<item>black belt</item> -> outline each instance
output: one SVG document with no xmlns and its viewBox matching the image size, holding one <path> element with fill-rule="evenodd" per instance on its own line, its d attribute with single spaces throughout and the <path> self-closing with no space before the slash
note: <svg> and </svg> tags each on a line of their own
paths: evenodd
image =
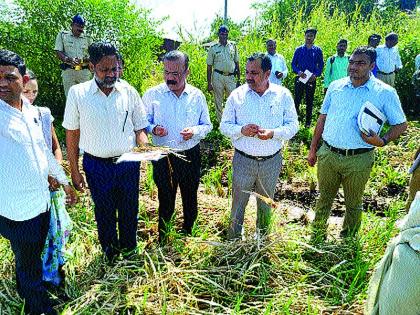
<svg viewBox="0 0 420 315">
<path fill-rule="evenodd" d="M 390 75 L 394 73 L 394 71 L 393 71 L 389 73 L 383 72 L 379 70 L 377 70 L 377 74 L 378 73 L 385 75 Z"/>
<path fill-rule="evenodd" d="M 231 73 L 222 71 L 215 69 L 214 70 L 215 72 L 225 76 L 230 76 L 235 74 L 233 73 Z"/>
<path fill-rule="evenodd" d="M 281 149 L 274 153 L 274 154 L 267 156 L 253 156 L 246 153 L 237 149 L 234 150 L 239 153 L 241 155 L 250 159 L 252 159 L 258 161 L 264 161 L 272 158 L 278 154 L 280 153 Z"/>
<path fill-rule="evenodd" d="M 92 159 L 104 162 L 113 163 L 115 164 L 120 156 L 111 157 L 107 158 L 98 157 L 90 154 L 86 152 L 84 152 L 84 155 Z"/>
<path fill-rule="evenodd" d="M 341 155 L 347 156 L 351 156 L 368 152 L 374 150 L 374 148 L 366 148 L 348 149 L 342 149 L 334 147 L 330 145 L 324 140 L 325 145 L 330 149 L 330 151 L 337 153 Z"/>
</svg>

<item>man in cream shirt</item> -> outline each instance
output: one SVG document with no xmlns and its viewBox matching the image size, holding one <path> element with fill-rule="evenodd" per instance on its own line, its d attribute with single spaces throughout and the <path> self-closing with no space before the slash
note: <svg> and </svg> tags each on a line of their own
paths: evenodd
<svg viewBox="0 0 420 315">
<path fill-rule="evenodd" d="M 138 196 L 139 186 L 139 162 L 131 162 L 115 163 L 118 157 L 131 150 L 136 145 L 148 142 L 144 129 L 148 125 L 143 104 L 139 95 L 136 90 L 127 84 L 117 83 L 118 73 L 118 52 L 112 44 L 103 42 L 96 42 L 89 47 L 90 67 L 94 75 L 94 79 L 71 87 L 68 95 L 63 123 L 66 130 L 68 156 L 73 184 L 78 191 L 83 191 L 86 186 L 78 166 L 79 148 L 84 151 L 83 160 L 83 167 L 95 207 L 95 216 L 97 224 L 99 240 L 108 261 L 112 262 L 119 254 L 128 255 L 134 252 L 136 248 L 137 217 L 139 204 Z M 117 231 L 117 210 L 118 212 L 118 234 Z"/>
</svg>

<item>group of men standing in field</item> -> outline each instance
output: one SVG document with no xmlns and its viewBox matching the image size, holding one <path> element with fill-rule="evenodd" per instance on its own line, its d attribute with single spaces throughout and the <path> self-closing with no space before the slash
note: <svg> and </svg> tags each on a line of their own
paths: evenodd
<svg viewBox="0 0 420 315">
<path fill-rule="evenodd" d="M 113 262 L 121 253 L 125 258 L 135 252 L 139 201 L 139 162 L 115 163 L 119 157 L 135 147 L 149 144 L 149 134 L 154 145 L 171 147 L 184 157 L 170 155 L 153 163 L 153 178 L 158 188 L 159 210 L 159 242 L 166 243 L 169 224 L 174 213 L 177 188 L 181 191 L 184 220 L 182 233 L 191 234 L 198 214 L 197 194 L 200 178 L 201 157 L 199 144 L 212 128 L 205 96 L 200 90 L 187 83 L 189 72 L 189 57 L 181 51 L 171 51 L 163 57 L 163 76 L 164 82 L 147 90 L 141 98 L 135 88 L 120 78 L 124 61 L 115 46 L 106 42 L 92 42 L 83 55 L 69 53 L 68 46 L 84 52 L 86 39 L 79 43 L 85 21 L 78 15 L 73 18 L 72 33 L 59 33 L 55 47 L 58 57 L 63 63 L 63 77 L 67 98 L 63 123 L 66 133 L 67 154 L 74 188 L 81 191 L 89 187 L 93 201 L 99 240 L 107 260 Z M 288 73 L 284 58 L 276 54 L 276 41 L 267 41 L 268 54 L 256 53 L 246 59 L 246 84 L 238 85 L 234 78 L 240 79 L 239 60 L 236 45 L 227 41 L 228 27 L 219 28 L 219 43 L 209 49 L 207 61 L 208 91 L 214 90 L 217 116 L 222 134 L 231 139 L 235 151 L 233 161 L 232 205 L 228 239 L 241 238 L 245 210 L 252 188 L 262 196 L 273 198 L 282 163 L 282 147 L 299 131 L 298 110 L 302 95 L 306 93 L 307 105 L 306 126 L 310 125 L 316 80 L 321 76 L 324 64 L 321 49 L 314 45 L 316 29 L 308 29 L 305 33 L 305 44 L 296 49 L 292 64 L 295 80 L 295 98 L 281 83 Z M 314 238 L 323 240 L 333 200 L 341 184 L 344 188 L 346 211 L 343 229 L 343 236 L 353 236 L 360 226 L 363 193 L 374 159 L 374 148 L 383 146 L 399 137 L 408 126 L 396 90 L 371 75 L 378 56 L 374 48 L 365 46 L 356 48 L 350 57 L 344 56 L 346 41 L 340 40 L 333 61 L 329 60 L 328 87 L 316 126 L 308 157 L 310 167 L 318 163 L 318 179 L 320 192 L 314 224 Z M 40 278 L 40 258 L 39 247 L 45 234 L 45 214 L 49 208 L 47 174 L 53 174 L 65 187 L 69 202 L 75 203 L 75 196 L 61 169 L 53 160 L 41 137 L 37 110 L 20 97 L 27 78 L 24 61 L 12 51 L 0 50 L 0 57 L 0 135 L 0 146 L 10 153 L 1 156 L 2 165 L 17 165 L 6 169 L 1 167 L 0 195 L 4 205 L 0 211 L 0 234 L 9 239 L 16 259 L 18 292 L 26 301 L 25 307 L 30 314 L 55 314 Z M 384 135 L 360 133 L 355 117 L 367 100 L 384 114 L 391 126 Z M 270 223 L 271 207 L 258 199 L 257 233 L 266 234 Z M 94 78 L 76 85 L 80 73 L 88 67 Z M 348 74 L 339 79 L 336 70 L 344 69 L 347 61 Z M 83 154 L 83 165 L 86 181 L 79 168 L 79 153 Z M 15 182 L 27 177 L 31 187 Z M 224 107 L 222 98 L 225 92 L 229 96 Z"/>
</svg>

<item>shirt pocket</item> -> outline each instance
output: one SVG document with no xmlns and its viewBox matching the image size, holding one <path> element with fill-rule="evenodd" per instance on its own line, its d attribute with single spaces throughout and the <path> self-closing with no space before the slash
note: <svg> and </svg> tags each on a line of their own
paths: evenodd
<svg viewBox="0 0 420 315">
<path fill-rule="evenodd" d="M 10 123 L 8 127 L 8 135 L 11 140 L 17 143 L 27 146 L 31 146 L 36 143 L 46 142 L 45 141 L 42 129 L 41 121 L 37 118 L 34 117 L 34 121 L 29 123 L 28 122 L 28 126 L 22 124 L 16 123 Z M 28 133 L 28 127 L 30 131 Z"/>
<path fill-rule="evenodd" d="M 75 44 L 73 40 L 64 40 L 64 46 L 65 52 L 70 52 L 68 51 L 74 50 L 75 46 Z"/>
</svg>

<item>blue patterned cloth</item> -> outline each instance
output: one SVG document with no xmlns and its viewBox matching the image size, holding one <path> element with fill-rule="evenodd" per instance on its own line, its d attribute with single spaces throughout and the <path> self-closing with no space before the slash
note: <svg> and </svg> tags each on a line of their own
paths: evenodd
<svg viewBox="0 0 420 315">
<path fill-rule="evenodd" d="M 57 191 L 51 192 L 51 201 L 50 214 L 51 214 L 49 230 L 42 255 L 43 267 L 43 280 L 51 283 L 58 286 L 63 280 L 58 270 L 65 264 L 65 247 L 69 237 L 72 226 L 71 220 L 65 208 L 65 192 L 61 189 Z"/>
<path fill-rule="evenodd" d="M 71 220 L 65 208 L 65 198 L 66 196 L 64 191 L 61 187 L 58 191 L 54 191 L 50 193 L 51 198 L 50 215 L 50 224 L 48 233 L 42 254 L 43 268 L 43 280 L 58 286 L 61 282 L 63 280 L 59 271 L 65 262 L 65 246 L 68 240 L 72 224 Z M 42 127 L 46 144 L 52 152 L 52 138 L 51 129 L 53 118 L 48 108 L 44 107 L 39 107 L 39 117 L 42 123 Z"/>
</svg>

